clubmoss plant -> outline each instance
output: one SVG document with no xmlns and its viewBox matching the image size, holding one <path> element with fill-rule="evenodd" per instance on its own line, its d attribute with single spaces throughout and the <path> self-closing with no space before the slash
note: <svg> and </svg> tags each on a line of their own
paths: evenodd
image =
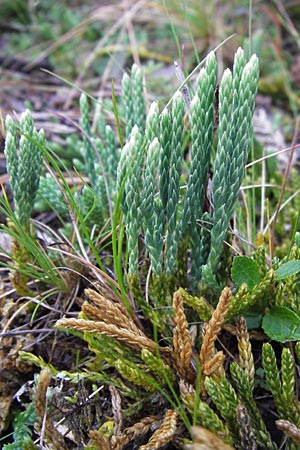
<svg viewBox="0 0 300 450">
<path fill-rule="evenodd" d="M 253 133 L 251 123 L 254 110 L 258 79 L 258 60 L 254 54 L 247 63 L 242 49 L 237 50 L 232 73 L 227 69 L 224 73 L 220 85 L 220 94 L 218 141 L 218 145 L 213 167 L 212 196 L 214 210 L 213 219 L 213 225 L 211 231 L 211 247 L 207 262 L 203 269 L 205 274 L 204 278 L 208 281 L 214 277 L 225 239 L 229 222 L 232 215 L 242 181 L 247 160 L 251 145 L 252 133 Z"/>
<path fill-rule="evenodd" d="M 183 171 L 184 133 L 183 119 L 185 107 L 183 95 L 179 92 L 173 97 L 171 113 L 166 109 L 162 112 L 160 120 L 160 132 L 158 133 L 158 113 L 156 104 L 152 105 L 147 116 L 145 133 L 141 127 L 141 122 L 135 122 L 135 128 L 122 152 L 118 170 L 118 187 L 126 179 L 121 203 L 127 234 L 127 245 L 129 256 L 129 271 L 132 276 L 137 272 L 137 237 L 141 231 L 145 236 L 144 244 L 149 254 L 153 271 L 156 276 L 164 275 L 169 279 L 178 267 L 178 250 L 188 236 L 190 240 L 192 275 L 191 285 L 196 286 L 201 281 L 216 287 L 216 273 L 228 227 L 241 184 L 252 138 L 252 128 L 251 124 L 258 79 L 258 61 L 255 55 L 247 62 L 243 50 L 239 49 L 236 54 L 233 71 L 226 70 L 221 80 L 219 100 L 219 122 L 217 150 L 213 165 L 212 198 L 213 212 L 204 211 L 204 205 L 211 154 L 213 147 L 214 114 L 217 65 L 215 55 L 211 53 L 207 56 L 206 67 L 201 70 L 196 85 L 196 92 L 192 100 L 189 113 L 191 157 L 190 171 L 187 177 L 187 189 L 180 189 L 180 178 Z M 126 105 L 127 123 L 134 122 L 134 108 L 129 99 Z M 124 99 L 131 86 L 127 74 L 123 79 Z M 130 165 L 133 153 L 138 156 Z M 144 220 L 140 221 L 141 210 Z M 142 140 L 139 135 L 145 136 Z"/>
<path fill-rule="evenodd" d="M 145 118 L 146 120 L 145 104 L 143 92 L 143 80 L 142 73 L 139 67 L 135 64 L 134 64 L 131 71 L 131 76 L 125 73 L 122 80 L 123 98 L 123 102 L 125 110 L 126 136 L 127 140 L 130 138 L 131 132 L 134 126 L 137 125 L 141 131 L 145 128 Z"/>
<path fill-rule="evenodd" d="M 43 148 L 45 143 L 43 130 L 37 131 L 34 126 L 32 115 L 28 109 L 20 116 L 20 125 L 17 127 L 10 116 L 7 116 L 6 125 L 5 153 L 6 157 L 7 168 L 14 197 L 15 213 L 21 225 L 29 230 L 29 222 L 38 188 L 43 158 Z M 18 128 L 21 136 L 18 139 Z"/>
<path fill-rule="evenodd" d="M 90 186 L 84 186 L 81 194 L 77 194 L 79 207 L 86 224 L 102 226 L 107 218 L 111 218 L 118 191 L 120 196 L 120 207 L 125 225 L 130 285 L 139 285 L 132 278 L 141 278 L 139 244 L 142 235 L 146 258 L 149 256 L 152 273 L 150 295 L 163 305 L 158 299 L 164 299 L 170 306 L 173 290 L 177 285 L 174 276 L 177 272 L 184 279 L 184 270 L 191 268 L 189 280 L 190 286 L 196 289 L 199 283 L 219 289 L 216 278 L 217 270 L 229 224 L 242 180 L 252 137 L 252 117 L 258 77 L 258 62 L 255 55 L 247 61 L 242 49 L 238 49 L 234 63 L 233 72 L 226 70 L 221 80 L 218 109 L 219 113 L 219 125 L 217 133 L 217 150 L 212 166 L 212 205 L 205 201 L 208 182 L 208 175 L 213 149 L 213 133 L 215 126 L 215 96 L 217 64 L 213 51 L 208 55 L 205 67 L 201 69 L 196 84 L 195 94 L 189 109 L 190 135 L 184 130 L 185 102 L 181 93 L 177 92 L 172 101 L 171 112 L 166 107 L 160 115 L 157 104 L 153 102 L 146 117 L 141 70 L 134 65 L 130 75 L 124 74 L 122 85 L 123 89 L 122 98 L 125 111 L 126 143 L 119 155 L 111 127 L 101 124 L 102 135 L 100 140 L 91 130 L 87 97 L 83 93 L 80 99 L 82 137 L 82 157 L 73 161 L 79 171 L 90 178 Z M 190 149 L 190 168 L 187 174 L 183 169 L 183 156 L 187 142 Z M 47 195 L 47 183 L 43 179 L 41 192 Z M 61 195 L 57 186 L 57 200 L 53 202 L 59 207 Z M 186 187 L 180 185 L 184 182 Z"/>
<path fill-rule="evenodd" d="M 182 150 L 183 136 L 184 100 L 181 93 L 177 93 L 173 98 L 172 109 L 172 117 L 171 148 L 172 148 L 170 160 L 169 173 L 168 198 L 166 208 L 167 227 L 166 232 L 166 244 L 165 267 L 166 275 L 170 275 L 174 268 L 176 260 L 178 245 L 178 241 L 180 237 L 180 231 L 177 224 L 179 193 L 180 184 L 179 184 L 182 167 Z"/>
<path fill-rule="evenodd" d="M 263 365 L 265 372 L 266 379 L 269 385 L 273 395 L 275 404 L 281 419 L 287 420 L 294 424 L 297 427 L 299 427 L 300 419 L 299 411 L 297 405 L 297 398 L 295 388 L 295 367 L 293 357 L 289 349 L 285 348 L 282 350 L 281 361 L 281 380 L 280 378 L 276 360 L 275 352 L 270 344 L 267 343 L 263 345 L 262 355 L 263 357 Z"/>
<path fill-rule="evenodd" d="M 13 443 L 9 444 L 4 444 L 3 450 L 18 450 L 21 448 L 27 450 L 34 450 L 37 448 L 34 444 L 31 437 L 32 435 L 32 429 L 37 417 L 33 403 L 30 403 L 25 411 L 19 412 L 15 419 L 14 424 Z"/>
<path fill-rule="evenodd" d="M 210 242 L 210 234 L 205 232 L 210 226 L 211 218 L 208 213 L 203 213 L 203 209 L 206 192 L 213 140 L 215 91 L 217 76 L 217 63 L 213 53 L 209 53 L 206 63 L 206 69 L 202 68 L 198 76 L 196 93 L 191 103 L 190 108 L 191 136 L 191 163 L 182 219 L 182 230 L 188 230 L 191 237 L 191 268 L 193 277 L 199 280 L 201 277 L 201 268 L 207 259 Z M 199 227 L 194 226 L 197 220 L 203 220 Z"/>
<path fill-rule="evenodd" d="M 82 179 L 82 184 L 78 187 L 74 184 L 74 197 L 87 228 L 91 231 L 95 226 L 99 231 L 109 219 L 112 219 L 113 208 L 116 195 L 116 175 L 119 158 L 119 150 L 117 146 L 114 132 L 111 126 L 106 124 L 102 117 L 99 119 L 96 132 L 92 131 L 90 113 L 91 108 L 86 94 L 82 93 L 79 100 L 80 112 L 80 122 L 79 127 L 81 134 L 81 138 L 76 135 L 70 144 L 74 147 L 72 161 L 73 167 Z M 60 183 L 56 180 L 48 172 L 41 178 L 36 207 L 40 210 L 49 209 L 49 207 L 64 218 L 68 215 L 68 208 L 60 187 Z M 83 180 L 85 176 L 89 179 L 89 183 Z M 63 167 L 67 171 L 68 167 Z"/>
<path fill-rule="evenodd" d="M 263 419 L 256 395 L 257 380 L 255 370 L 260 361 L 254 361 L 251 333 L 247 328 L 248 314 L 254 306 L 261 309 L 259 314 L 261 318 L 274 306 L 283 306 L 285 297 L 289 296 L 288 305 L 297 313 L 298 270 L 281 279 L 277 272 L 287 260 L 299 260 L 299 240 L 297 234 L 286 260 L 274 259 L 268 267 L 262 246 L 249 258 L 254 273 L 244 277 L 232 274 L 233 288 L 224 287 L 218 295 L 224 274 L 219 275 L 221 263 L 231 266 L 223 245 L 242 181 L 252 137 L 251 122 L 258 75 L 257 59 L 254 55 L 248 62 L 240 48 L 235 59 L 233 71 L 226 70 L 221 80 L 219 102 L 219 127 L 214 137 L 215 119 L 214 111 L 217 64 L 215 55 L 210 53 L 196 83 L 195 93 L 187 112 L 182 93 L 174 95 L 171 108 L 160 112 L 155 101 L 146 115 L 141 74 L 137 66 L 123 78 L 123 99 L 126 117 L 124 147 L 117 151 L 112 128 L 101 125 L 101 141 L 90 128 L 87 98 L 81 96 L 82 160 L 74 162 L 90 180 L 90 186 L 86 185 L 80 201 L 84 199 L 84 192 L 103 200 L 97 205 L 103 208 L 98 218 L 90 216 L 97 226 L 107 216 L 110 202 L 114 218 L 115 259 L 122 285 L 108 275 L 96 285 L 98 290 L 86 289 L 78 318 L 70 316 L 57 321 L 56 328 L 70 331 L 83 339 L 94 356 L 81 362 L 74 372 L 60 372 L 42 359 L 23 351 L 22 356 L 42 368 L 39 399 L 35 406 L 40 430 L 45 409 L 45 386 L 53 379 L 63 376 L 72 384 L 78 379 L 109 386 L 112 405 L 108 418 L 92 416 L 80 438 L 87 449 L 122 449 L 136 441 L 143 450 L 158 449 L 168 444 L 183 448 L 193 425 L 207 428 L 204 437 L 213 431 L 220 448 L 278 449 Z M 287 450 L 294 450 L 300 424 L 292 347 L 283 349 L 281 357 L 281 375 L 272 346 L 264 343 L 262 364 L 266 381 L 280 420 L 278 427 L 288 435 Z M 52 420 L 45 424 L 46 438 L 60 443 L 60 449 L 68 446 L 63 434 L 51 436 Z M 235 349 L 225 352 L 223 338 L 229 334 Z M 80 222 L 81 214 L 73 196 L 67 211 L 73 207 Z M 138 106 L 132 97 L 133 90 L 141 100 Z M 191 294 L 190 289 L 202 291 L 202 296 Z M 185 113 L 188 117 L 189 128 L 184 126 Z M 124 423 L 132 423 L 138 415 L 136 423 L 125 428 Z M 299 356 L 299 347 L 296 343 L 294 355 Z M 16 144 L 17 140 L 12 133 L 9 139 Z M 11 173 L 15 170 L 13 157 Z M 192 333 L 191 322 L 197 331 Z M 183 283 L 178 290 L 173 287 Z M 190 161 L 185 161 L 186 152 Z"/>
<path fill-rule="evenodd" d="M 240 318 L 236 328 L 238 361 L 230 364 L 230 376 L 225 376 L 223 351 L 217 351 L 215 343 L 223 328 L 228 326 L 225 320 L 232 294 L 228 287 L 222 291 L 217 307 L 204 309 L 199 298 L 195 305 L 195 310 L 199 309 L 199 314 L 211 314 L 211 318 L 206 324 L 201 342 L 192 342 L 184 307 L 185 299 L 189 305 L 194 300 L 181 289 L 173 295 L 173 311 L 169 311 L 169 316 L 174 323 L 174 330 L 165 341 L 165 345 L 160 345 L 145 334 L 140 323 L 131 318 L 119 299 L 110 299 L 106 294 L 89 289 L 85 291 L 88 301 L 84 302 L 79 318 L 63 319 L 57 322 L 56 326 L 80 334 L 87 342 L 91 351 L 95 353 L 95 360 L 79 375 L 103 383 L 113 384 L 118 390 L 124 405 L 134 401 L 151 411 L 151 405 L 159 395 L 162 407 L 160 416 L 156 418 L 157 424 L 164 420 L 164 409 L 176 412 L 176 425 L 171 434 L 167 434 L 166 441 L 161 441 L 160 446 L 167 442 L 176 442 L 176 430 L 183 426 L 189 431 L 191 423 L 202 426 L 216 434 L 223 443 L 224 447 L 228 444 L 240 449 L 247 448 L 262 448 L 277 450 L 278 446 L 272 439 L 261 414 L 259 401 L 255 399 L 255 370 L 249 335 L 245 320 Z M 299 424 L 295 375 L 296 366 L 290 350 L 285 347 L 282 352 L 280 377 L 274 351 L 270 344 L 263 344 L 263 367 L 268 385 L 274 400 L 280 420 L 277 427 L 290 436 L 286 449 L 293 450 Z M 99 430 L 102 437 L 90 435 L 91 439 L 104 439 L 114 448 L 114 442 L 121 442 L 119 437 L 112 432 L 108 434 Z M 130 443 L 136 434 L 124 430 L 121 434 L 123 443 Z M 44 368 L 48 366 L 42 361 L 24 354 L 24 356 Z M 58 375 L 58 371 L 49 365 L 49 371 L 54 378 Z M 154 433 L 146 445 L 147 449 L 158 434 Z M 114 368 L 117 373 L 112 380 L 109 373 Z M 298 343 L 295 348 L 296 356 L 300 355 Z M 66 375 L 76 382 L 76 376 Z M 147 420 L 151 421 L 153 416 L 149 415 Z"/>
<path fill-rule="evenodd" d="M 29 235 L 34 238 L 34 233 L 30 225 L 30 219 L 39 185 L 40 176 L 43 160 L 43 150 L 45 143 L 44 134 L 43 130 L 37 131 L 34 125 L 30 111 L 28 109 L 21 115 L 19 127 L 17 127 L 11 117 L 7 115 L 6 124 L 5 152 L 7 167 L 14 200 L 15 216 L 16 221 L 24 233 Z M 19 294 L 28 294 L 29 290 L 26 284 L 28 280 L 26 275 L 19 270 L 21 265 L 32 262 L 32 257 L 18 239 L 13 239 L 12 246 L 12 253 L 16 268 L 11 272 L 11 282 Z M 13 222 L 9 222 L 9 226 L 13 233 L 19 234 Z"/>
<path fill-rule="evenodd" d="M 142 177 L 141 176 L 143 161 L 143 138 L 137 126 L 133 127 L 129 142 L 124 146 L 118 169 L 117 185 L 120 187 L 125 176 L 125 183 L 122 195 L 121 209 L 127 226 L 126 228 L 127 234 L 127 246 L 129 257 L 129 273 L 132 275 L 137 273 L 138 265 L 138 240 L 142 219 L 140 207 L 141 205 L 140 186 Z"/>
</svg>

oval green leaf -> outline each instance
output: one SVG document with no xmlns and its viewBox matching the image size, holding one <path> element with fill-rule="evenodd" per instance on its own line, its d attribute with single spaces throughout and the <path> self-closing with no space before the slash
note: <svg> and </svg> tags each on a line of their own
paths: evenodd
<svg viewBox="0 0 300 450">
<path fill-rule="evenodd" d="M 237 286 L 241 286 L 244 283 L 248 284 L 247 285 L 250 292 L 255 285 L 261 281 L 261 278 L 256 261 L 248 257 L 244 256 L 236 256 L 233 261 L 231 273 L 232 275 L 232 279 Z"/>
<path fill-rule="evenodd" d="M 300 340 L 300 317 L 293 311 L 286 307 L 282 306 L 275 306 L 266 313 L 263 319 L 262 323 L 262 327 L 265 333 L 272 339 L 279 342 L 283 343 L 287 341 L 291 341 Z"/>
<path fill-rule="evenodd" d="M 290 276 L 297 274 L 300 270 L 300 260 L 293 260 L 287 262 L 283 264 L 277 269 L 276 274 L 276 278 L 279 280 L 283 279 Z"/>
</svg>

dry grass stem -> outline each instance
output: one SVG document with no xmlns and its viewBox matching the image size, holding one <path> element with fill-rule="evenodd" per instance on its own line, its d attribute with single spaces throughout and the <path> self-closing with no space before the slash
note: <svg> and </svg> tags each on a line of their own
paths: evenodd
<svg viewBox="0 0 300 450">
<path fill-rule="evenodd" d="M 111 439 L 111 450 L 120 450 L 131 441 L 135 441 L 139 438 L 148 433 L 150 429 L 156 422 L 160 420 L 160 417 L 156 416 L 150 416 L 146 417 L 139 422 L 132 426 L 124 430 L 123 434 L 118 436 L 113 436 Z"/>
<path fill-rule="evenodd" d="M 299 445 L 300 445 L 300 429 L 298 428 L 292 423 L 286 420 L 280 419 L 275 422 L 278 429 L 283 431 L 286 435 L 290 437 L 294 444 Z"/>
<path fill-rule="evenodd" d="M 250 339 L 245 318 L 240 316 L 237 323 L 237 335 L 239 355 L 239 364 L 247 378 L 251 387 L 255 386 L 254 385 L 254 381 L 255 373 L 254 361 Z"/>
<path fill-rule="evenodd" d="M 191 367 L 192 344 L 190 335 L 188 329 L 188 323 L 184 312 L 183 301 L 180 291 L 179 290 L 174 293 L 173 300 L 173 307 L 175 314 L 175 318 L 174 318 L 176 325 L 173 336 L 174 353 L 177 360 L 177 369 L 179 376 L 187 380 L 192 382 L 195 378 L 195 374 Z"/>
<path fill-rule="evenodd" d="M 212 355 L 214 348 L 214 344 L 217 338 L 218 334 L 221 330 L 227 312 L 229 307 L 232 295 L 231 291 L 229 287 L 226 287 L 222 290 L 217 307 L 213 313 L 211 318 L 206 327 L 200 352 L 200 360 L 202 367 L 206 367 L 205 366 L 212 357 Z"/>
<path fill-rule="evenodd" d="M 214 434 L 208 430 L 201 427 L 197 426 L 192 428 L 192 433 L 194 442 L 192 444 L 188 444 L 186 447 L 187 450 L 233 450 L 233 447 L 226 444 Z"/>
<path fill-rule="evenodd" d="M 164 445 L 171 441 L 176 431 L 177 427 L 177 421 L 178 413 L 170 409 L 167 411 L 163 421 L 161 425 L 153 434 L 148 443 L 139 447 L 140 450 L 155 450 L 159 449 Z"/>
</svg>

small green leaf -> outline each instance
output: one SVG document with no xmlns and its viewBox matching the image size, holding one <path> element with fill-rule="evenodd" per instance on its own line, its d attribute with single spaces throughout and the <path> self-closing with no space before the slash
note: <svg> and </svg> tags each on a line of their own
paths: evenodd
<svg viewBox="0 0 300 450">
<path fill-rule="evenodd" d="M 297 274 L 300 270 L 300 260 L 291 260 L 293 261 L 288 261 L 288 262 L 281 265 L 276 272 L 276 276 L 277 280 L 280 280 L 293 275 Z"/>
<path fill-rule="evenodd" d="M 283 343 L 287 341 L 291 341 L 300 340 L 300 317 L 293 311 L 286 307 L 282 306 L 275 306 L 266 313 L 263 319 L 262 327 L 266 334 L 272 339 L 279 342 Z"/>
<path fill-rule="evenodd" d="M 234 282 L 237 286 L 241 286 L 245 282 L 248 286 L 249 291 L 251 291 L 255 285 L 261 281 L 261 277 L 259 271 L 256 261 L 248 257 L 244 256 L 238 256 L 234 258 L 232 268 L 232 278 Z"/>
</svg>

